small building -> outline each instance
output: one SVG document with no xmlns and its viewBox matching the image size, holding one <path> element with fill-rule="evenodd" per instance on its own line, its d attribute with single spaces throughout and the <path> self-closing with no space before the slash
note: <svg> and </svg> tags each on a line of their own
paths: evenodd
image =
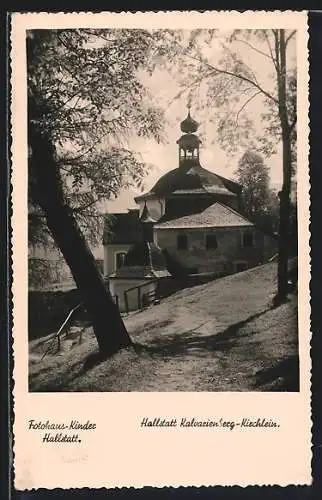
<svg viewBox="0 0 322 500">
<path fill-rule="evenodd" d="M 178 262 L 187 269 L 189 274 L 210 273 L 214 276 L 219 276 L 243 270 L 265 261 L 271 254 L 270 242 L 271 238 L 258 231 L 254 225 L 240 214 L 230 207 L 219 202 L 215 202 L 214 204 L 200 212 L 157 223 L 154 227 L 154 242 L 161 248 L 165 248 L 174 261 Z"/>
<path fill-rule="evenodd" d="M 164 280 L 172 277 L 167 269 L 164 256 L 162 252 L 153 242 L 142 241 L 132 245 L 126 254 L 123 264 L 114 271 L 108 278 L 110 292 L 113 298 L 116 298 L 120 311 L 124 311 L 128 312 L 132 310 L 140 309 L 156 301 L 158 297 L 158 290 Z"/>
<path fill-rule="evenodd" d="M 143 229 L 142 224 L 139 218 L 139 210 L 132 209 L 125 213 L 118 213 L 109 215 L 106 217 L 103 237 L 104 253 L 104 263 L 103 268 L 104 276 L 108 277 L 109 276 L 116 271 L 124 264 L 126 255 L 132 244 L 143 242 Z"/>
<path fill-rule="evenodd" d="M 242 205 L 241 200 L 242 186 L 202 167 L 200 163 L 200 140 L 196 134 L 199 125 L 192 118 L 189 110 L 187 118 L 180 123 L 182 134 L 178 141 L 178 167 L 168 172 L 158 180 L 151 190 L 134 198 L 139 208 L 124 214 L 113 214 L 114 220 L 106 229 L 104 239 L 104 273 L 108 278 L 112 295 L 117 295 L 121 309 L 126 308 L 124 292 L 128 293 L 131 282 L 136 290 L 143 282 L 163 280 L 171 276 L 175 279 L 180 279 L 184 276 L 209 274 L 214 277 L 240 271 L 265 261 L 277 250 L 274 239 L 258 230 L 242 213 Z M 157 255 L 160 268 L 157 268 L 153 259 Z M 133 300 L 130 305 L 137 306 L 138 302 Z M 140 255 L 140 250 L 144 255 L 143 261 Z"/>
</svg>

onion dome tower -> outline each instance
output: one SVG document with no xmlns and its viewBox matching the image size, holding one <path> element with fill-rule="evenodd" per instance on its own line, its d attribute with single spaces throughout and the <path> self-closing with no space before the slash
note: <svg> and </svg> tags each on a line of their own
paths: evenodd
<svg viewBox="0 0 322 500">
<path fill-rule="evenodd" d="M 239 211 L 240 204 L 241 188 L 239 184 L 202 167 L 199 155 L 201 141 L 196 133 L 198 129 L 198 124 L 191 116 L 189 108 L 187 116 L 180 124 L 182 135 L 177 141 L 178 146 L 179 162 L 178 167 L 167 172 L 159 178 L 150 191 L 135 198 L 136 203 L 141 203 L 141 222 L 147 225 L 155 226 L 154 222 L 159 222 L 161 217 L 154 218 L 151 208 L 162 200 L 164 208 L 162 215 L 162 221 L 177 217 L 200 212 L 216 202 L 221 202 L 234 209 Z"/>
<path fill-rule="evenodd" d="M 187 118 L 181 122 L 180 127 L 183 134 L 177 142 L 179 149 L 179 167 L 182 166 L 190 165 L 199 163 L 199 150 L 201 141 L 195 133 L 198 128 L 198 123 L 191 117 L 189 108 Z"/>
</svg>

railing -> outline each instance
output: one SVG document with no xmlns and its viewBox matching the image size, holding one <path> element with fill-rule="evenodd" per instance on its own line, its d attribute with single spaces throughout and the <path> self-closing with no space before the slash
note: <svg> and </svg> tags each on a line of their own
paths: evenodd
<svg viewBox="0 0 322 500">
<path fill-rule="evenodd" d="M 152 284 L 156 286 L 157 280 L 154 279 L 140 285 L 134 286 L 124 291 L 124 295 L 125 309 L 126 313 L 129 313 L 130 308 L 129 307 L 129 298 L 128 294 L 133 291 L 137 290 L 137 309 L 142 310 L 146 307 L 152 304 L 158 303 L 158 300 L 156 292 L 156 287 L 152 290 L 142 294 L 141 290 L 145 287 Z"/>
<path fill-rule="evenodd" d="M 54 336 L 47 340 L 53 341 L 57 339 L 57 352 L 60 351 L 61 347 L 61 337 L 65 332 L 66 338 L 68 335 L 68 333 L 71 326 L 71 323 L 74 318 L 75 313 L 80 310 L 83 306 L 85 304 L 81 303 L 80 303 L 71 310 L 62 324 L 57 333 L 54 334 Z M 49 350 L 51 346 L 51 343 L 48 348 L 45 350 L 41 359 L 45 357 Z"/>
</svg>

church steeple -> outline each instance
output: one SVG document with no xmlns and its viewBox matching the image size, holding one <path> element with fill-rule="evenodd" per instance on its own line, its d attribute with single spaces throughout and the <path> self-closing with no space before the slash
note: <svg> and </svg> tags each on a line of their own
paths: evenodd
<svg viewBox="0 0 322 500">
<path fill-rule="evenodd" d="M 145 223 L 155 223 L 156 221 L 151 215 L 147 206 L 146 202 L 146 200 L 143 208 L 142 213 L 140 217 L 140 220 Z"/>
<path fill-rule="evenodd" d="M 182 121 L 180 125 L 181 131 L 185 133 L 191 133 L 196 132 L 198 128 L 198 124 L 195 120 L 191 118 L 190 109 L 189 107 L 188 109 L 188 113 L 187 118 Z"/>
<path fill-rule="evenodd" d="M 188 108 L 188 114 L 186 118 L 180 124 L 181 131 L 184 133 L 177 142 L 179 149 L 179 166 L 181 166 L 193 163 L 199 163 L 199 149 L 201 141 L 198 136 L 194 134 L 198 128 L 198 124 L 191 116 L 190 112 L 190 108 Z"/>
<path fill-rule="evenodd" d="M 144 206 L 140 219 L 143 224 L 143 237 L 144 241 L 149 242 L 153 242 L 153 226 L 156 221 L 151 215 L 147 206 L 146 201 L 145 202 Z"/>
</svg>

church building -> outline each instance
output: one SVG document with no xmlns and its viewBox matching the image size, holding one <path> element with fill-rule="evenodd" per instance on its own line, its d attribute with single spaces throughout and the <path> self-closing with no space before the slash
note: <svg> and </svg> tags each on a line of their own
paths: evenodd
<svg viewBox="0 0 322 500">
<path fill-rule="evenodd" d="M 248 220 L 242 214 L 241 198 L 242 186 L 202 167 L 200 161 L 200 147 L 201 141 L 197 135 L 198 124 L 191 116 L 189 110 L 187 118 L 180 123 L 182 135 L 178 140 L 178 167 L 168 172 L 158 180 L 151 190 L 135 198 L 138 208 L 123 214 L 113 214 L 112 221 L 104 230 L 104 274 L 108 280 L 112 295 L 116 296 L 122 309 L 128 309 L 128 305 L 123 302 L 124 291 L 131 289 L 136 290 L 138 286 L 155 289 L 159 280 L 180 279 L 184 276 L 209 274 L 214 278 L 249 268 L 263 262 L 275 252 L 275 243 L 270 236 L 262 233 Z M 132 299 L 132 309 L 137 308 L 137 301 Z"/>
</svg>

